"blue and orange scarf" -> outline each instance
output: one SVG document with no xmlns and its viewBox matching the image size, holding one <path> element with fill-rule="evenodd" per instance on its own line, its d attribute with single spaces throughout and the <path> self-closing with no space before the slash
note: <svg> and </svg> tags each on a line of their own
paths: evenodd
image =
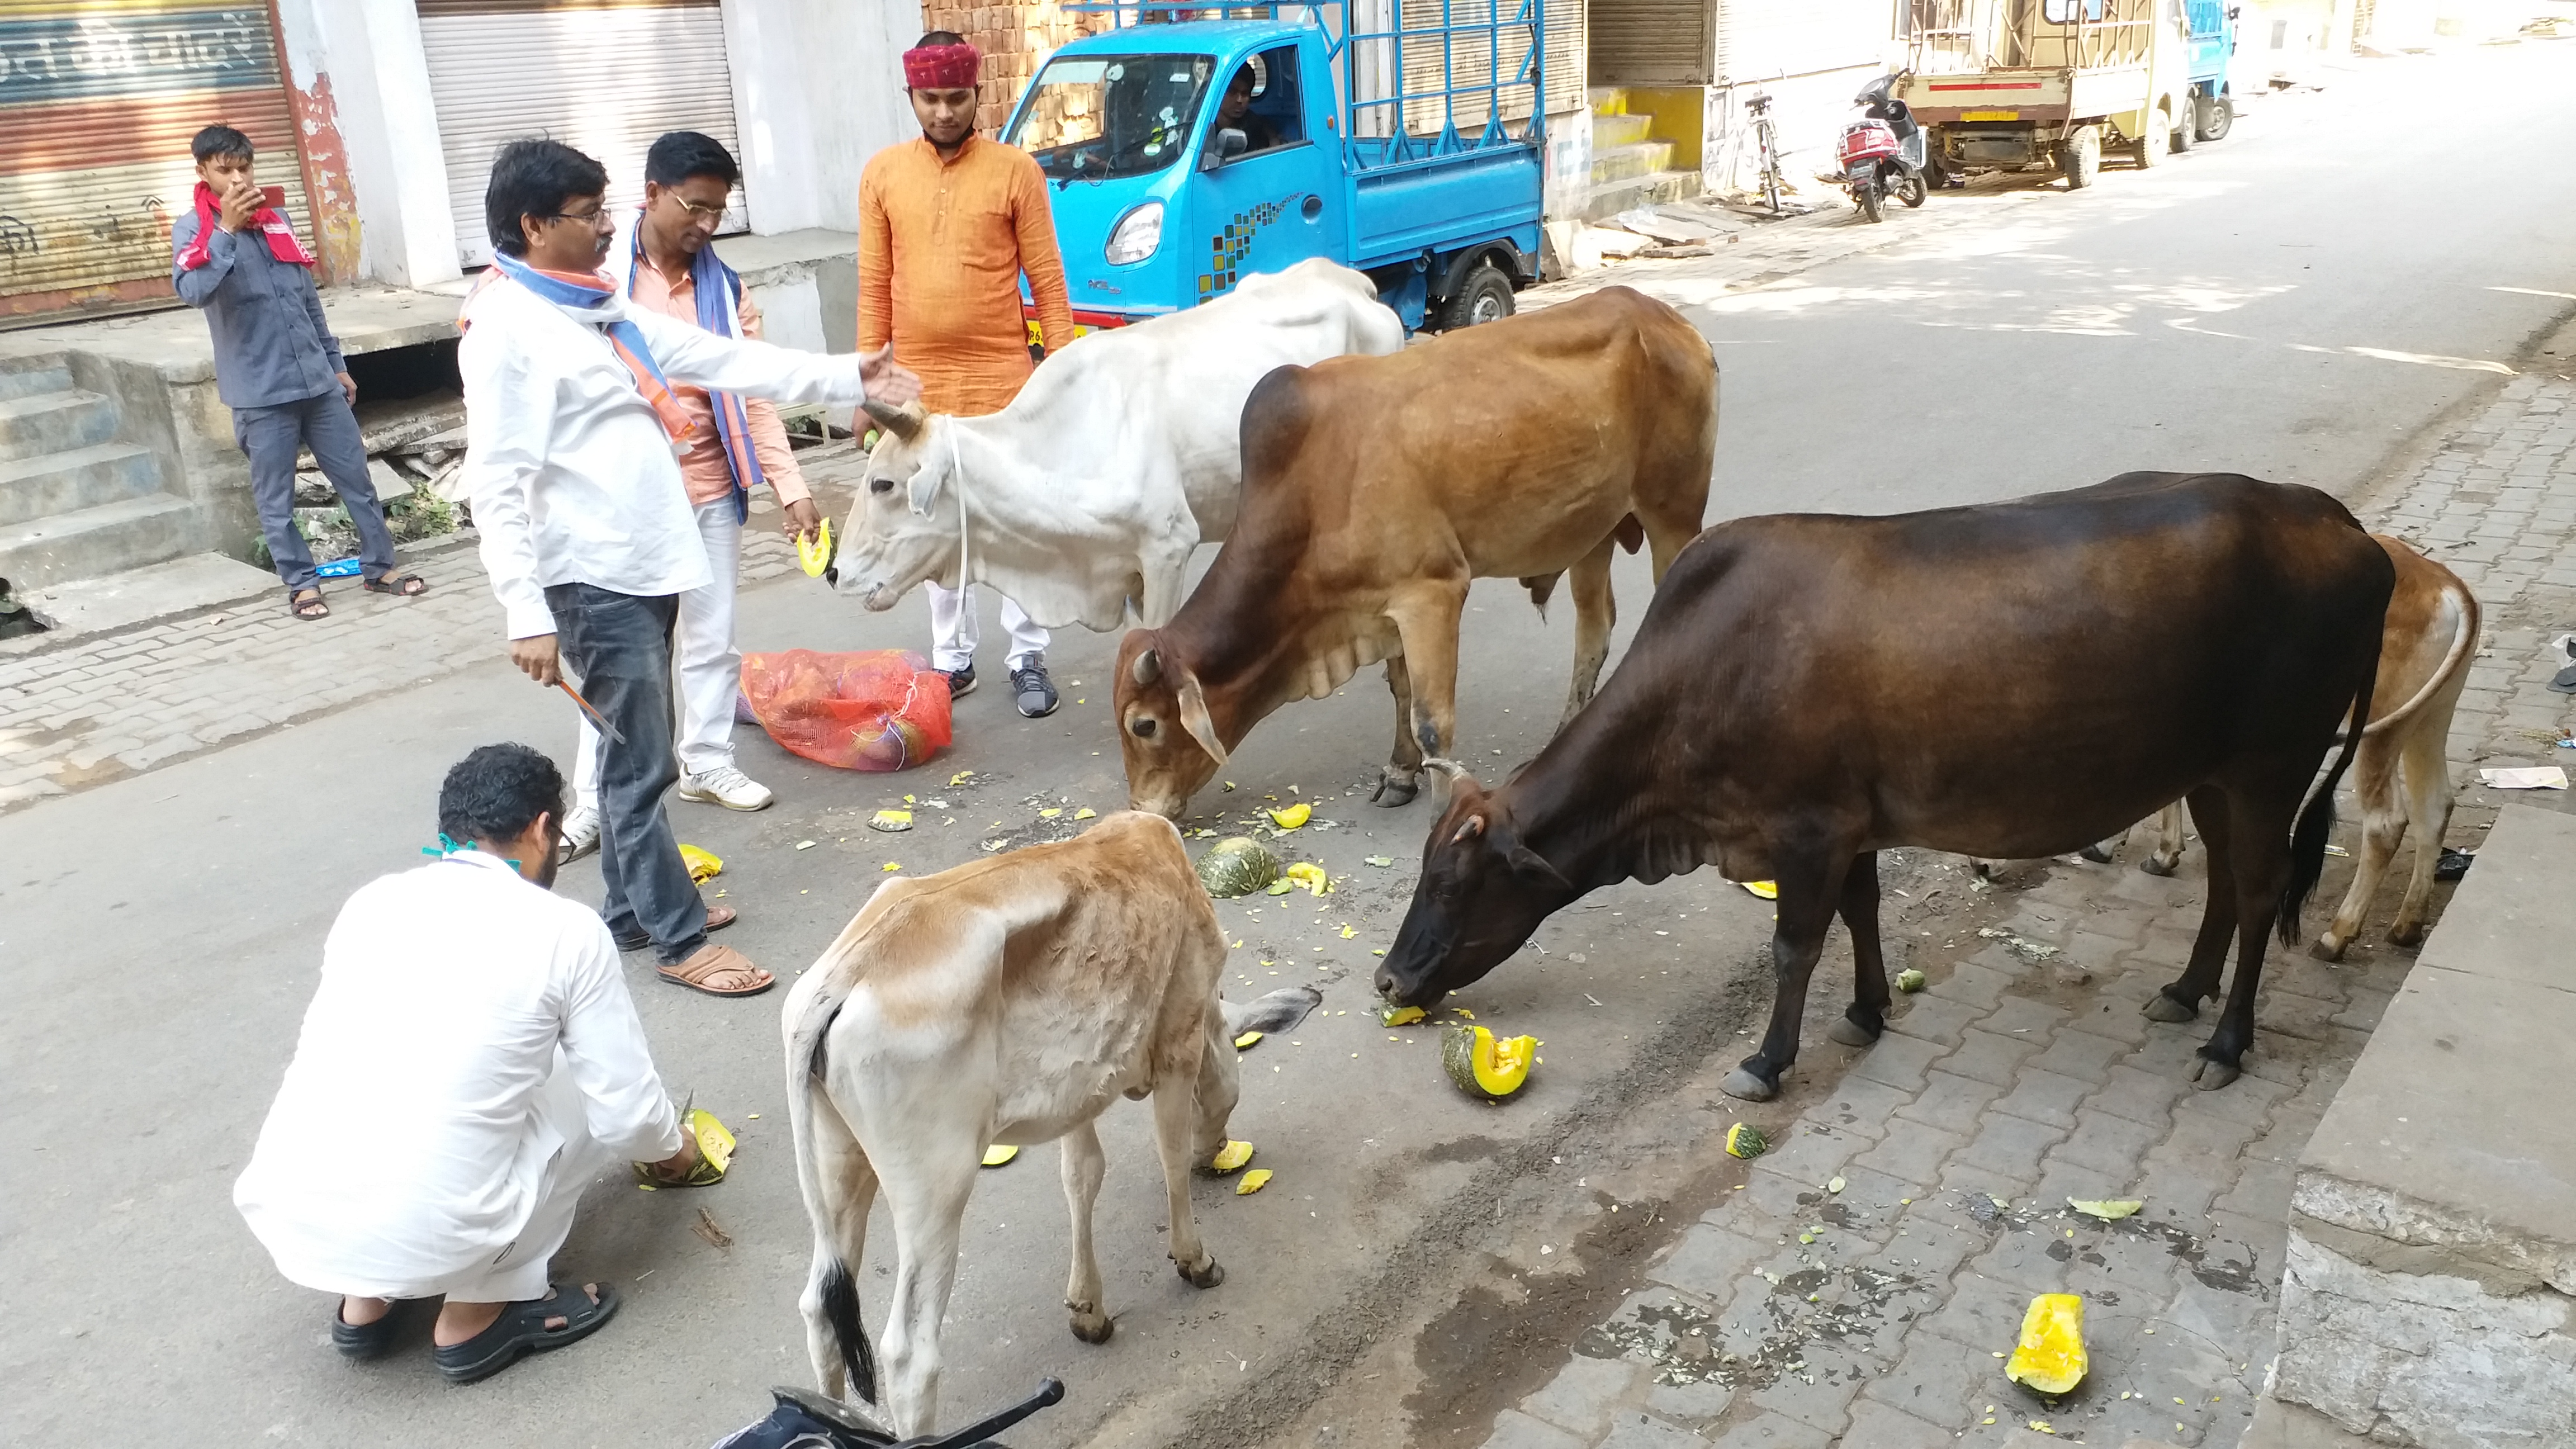
<svg viewBox="0 0 2576 1449">
<path fill-rule="evenodd" d="M 605 325 L 604 334 L 671 438 L 675 452 L 684 451 L 696 427 L 679 403 L 639 328 L 621 317 Z M 612 280 L 603 273 L 577 274 L 540 270 L 507 253 L 495 253 L 492 268 L 476 286 L 477 292 L 497 275 L 507 276 L 549 303 L 580 310 L 604 309 L 617 294 Z M 460 330 L 469 325 L 460 317 Z"/>
<path fill-rule="evenodd" d="M 738 523 L 747 521 L 749 490 L 766 481 L 751 438 L 747 409 L 739 394 L 710 390 L 708 395 L 733 482 L 733 499 Z M 742 287 L 738 274 L 720 260 L 711 242 L 702 246 L 693 259 L 692 280 L 698 326 L 716 336 L 739 338 L 739 309 Z M 633 296 L 635 270 L 646 263 L 640 225 L 633 226 L 626 273 L 626 295 Z"/>
</svg>

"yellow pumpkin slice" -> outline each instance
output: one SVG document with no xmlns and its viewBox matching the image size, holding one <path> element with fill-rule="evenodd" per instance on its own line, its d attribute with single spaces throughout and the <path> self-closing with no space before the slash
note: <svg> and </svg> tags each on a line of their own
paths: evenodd
<svg viewBox="0 0 2576 1449">
<path fill-rule="evenodd" d="M 1229 1140 L 1214 1156 L 1210 1164 L 1211 1169 L 1218 1174 L 1229 1174 L 1242 1167 L 1252 1159 L 1255 1150 L 1253 1144 L 1246 1141 Z"/>
<path fill-rule="evenodd" d="M 1281 809 L 1266 812 L 1281 831 L 1291 831 L 1306 825 L 1313 814 L 1310 804 L 1300 802 Z"/>
<path fill-rule="evenodd" d="M 1019 1150 L 1018 1146 L 1008 1145 L 992 1145 L 987 1148 L 982 1158 L 981 1165 L 988 1168 L 998 1167 L 1006 1164 L 1015 1158 Z"/>
<path fill-rule="evenodd" d="M 818 522 L 817 530 L 797 534 L 796 545 L 801 568 L 810 577 L 820 577 L 831 564 L 834 554 L 831 531 L 828 519 Z"/>
<path fill-rule="evenodd" d="M 1738 882 L 1742 889 L 1759 898 L 1766 900 L 1777 900 L 1777 887 L 1775 882 L 1768 881 L 1758 882 Z"/>
<path fill-rule="evenodd" d="M 1382 1024 L 1390 1027 L 1418 1023 L 1426 1018 L 1426 1011 L 1418 1006 L 1401 1006 L 1390 1003 L 1381 1003 L 1378 1013 Z"/>
<path fill-rule="evenodd" d="M 1273 1175 L 1269 1169 L 1253 1169 L 1244 1173 L 1238 1181 L 1236 1189 L 1237 1195 L 1248 1195 L 1258 1192 L 1266 1185 Z"/>
<path fill-rule="evenodd" d="M 1513 1096 L 1527 1081 L 1539 1042 L 1532 1036 L 1499 1038 L 1482 1025 L 1456 1024 L 1443 1042 L 1443 1067 L 1454 1083 L 1472 1096 L 1497 1101 Z"/>
<path fill-rule="evenodd" d="M 2028 1308 L 2017 1347 L 2007 1363 L 2007 1377 L 2039 1393 L 2053 1397 L 2071 1392 L 2084 1378 L 2090 1365 L 2082 1337 L 2083 1298 L 2075 1294 L 2042 1294 L 2034 1297 Z"/>
<path fill-rule="evenodd" d="M 1232 1042 L 1238 1051 L 1247 1050 L 1260 1041 L 1266 1035 L 1259 1031 L 1247 1031 L 1235 1037 Z"/>
</svg>

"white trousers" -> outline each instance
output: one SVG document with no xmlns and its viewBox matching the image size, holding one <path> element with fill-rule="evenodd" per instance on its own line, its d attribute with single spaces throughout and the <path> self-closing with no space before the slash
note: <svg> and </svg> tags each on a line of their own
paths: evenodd
<svg viewBox="0 0 2576 1449">
<path fill-rule="evenodd" d="M 583 1189 L 607 1163 L 607 1155 L 589 1135 L 584 1100 L 560 1051 L 552 1073 L 537 1095 L 536 1114 L 563 1139 L 563 1145 L 545 1169 L 537 1203 L 517 1239 L 493 1258 L 426 1288 L 433 1290 L 409 1296 L 442 1296 L 459 1303 L 495 1303 L 525 1301 L 545 1297 L 551 1260 L 567 1239 Z"/>
<path fill-rule="evenodd" d="M 933 631 L 932 667 L 945 671 L 960 670 L 971 663 L 980 639 L 979 613 L 973 584 L 953 591 L 930 581 L 924 585 L 929 594 Z M 1005 598 L 1001 610 L 1001 622 L 1010 635 L 1011 645 L 1005 664 L 1014 668 L 1030 656 L 1044 653 L 1051 639 L 1047 630 L 1035 625 L 1016 603 Z"/>
<path fill-rule="evenodd" d="M 741 657 L 735 641 L 735 613 L 742 531 L 729 495 L 694 509 L 713 578 L 709 585 L 680 594 L 675 631 L 676 679 L 679 713 L 676 755 L 683 772 L 700 773 L 733 763 L 734 704 L 740 687 Z M 598 809 L 598 732 L 588 716 L 576 710 L 580 723 L 573 784 L 577 806 Z"/>
</svg>

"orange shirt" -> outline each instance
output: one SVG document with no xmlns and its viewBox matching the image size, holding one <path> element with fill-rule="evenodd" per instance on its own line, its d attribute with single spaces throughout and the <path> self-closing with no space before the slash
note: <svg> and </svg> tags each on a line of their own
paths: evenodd
<svg viewBox="0 0 2576 1449">
<path fill-rule="evenodd" d="M 861 186 L 859 349 L 870 353 L 892 341 L 896 359 L 921 376 L 925 408 L 959 416 L 997 412 L 1012 400 L 1032 370 L 1018 280 L 1026 272 L 1045 347 L 1052 353 L 1074 341 L 1073 323 L 1042 173 L 1033 158 L 1014 148 L 971 135 L 954 156 L 943 159 L 927 140 L 918 138 L 880 151 L 866 165 Z"/>
<path fill-rule="evenodd" d="M 677 459 L 691 505 L 699 507 L 730 495 L 733 478 L 715 422 L 714 405 L 705 389 L 673 383 L 672 393 L 695 427 L 689 449 Z M 764 399 L 744 398 L 753 450 L 780 505 L 810 498 L 774 403 Z M 635 266 L 631 302 L 695 326 L 698 320 L 693 278 L 684 274 L 674 283 L 646 257 Z M 761 338 L 761 316 L 746 287 L 736 310 L 743 337 Z"/>
</svg>

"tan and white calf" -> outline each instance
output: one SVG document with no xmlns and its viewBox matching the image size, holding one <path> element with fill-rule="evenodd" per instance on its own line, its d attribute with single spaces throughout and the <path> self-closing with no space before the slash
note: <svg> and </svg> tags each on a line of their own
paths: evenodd
<svg viewBox="0 0 2576 1449">
<path fill-rule="evenodd" d="M 1075 1336 L 1095 1344 L 1111 1337 L 1090 1225 L 1106 1162 L 1093 1122 L 1117 1097 L 1151 1098 L 1169 1200 L 1171 1260 L 1194 1287 L 1216 1287 L 1224 1273 L 1200 1240 L 1189 1200 L 1191 1173 L 1222 1148 L 1239 1087 L 1233 1037 L 1246 1030 L 1281 1031 L 1303 1019 L 1320 998 L 1308 989 L 1275 992 L 1241 1008 L 1218 996 L 1227 943 L 1173 824 L 1153 815 L 1107 816 L 1082 836 L 883 885 L 790 992 L 783 1013 L 792 1130 L 801 1188 L 817 1236 L 812 1271 L 801 1301 L 817 1380 L 833 1396 L 880 1402 L 855 1288 L 870 1209 L 882 1186 L 896 1235 L 896 1285 L 881 1343 L 886 1416 L 898 1436 L 928 1433 L 935 1419 L 940 1327 L 953 1286 L 962 1217 L 986 1145 L 1062 1141 L 1062 1179 L 1072 1219 L 1073 1259 L 1066 1299 Z"/>
<path fill-rule="evenodd" d="M 2481 606 L 2459 576 L 2391 536 L 2373 534 L 2397 569 L 2397 584 L 2387 613 L 2371 719 L 2354 763 L 2354 790 L 2363 812 L 2363 837 L 2353 880 L 2331 923 L 2310 948 L 2319 957 L 2336 961 L 2359 933 L 2363 916 L 2411 826 L 2415 839 L 2412 874 L 2387 936 L 2392 943 L 2410 947 L 2421 943 L 2433 875 L 2456 796 L 2447 761 L 2447 741 L 2481 627 Z M 2155 818 L 2156 845 L 2140 867 L 2152 874 L 2172 875 L 2184 848 L 2184 807 L 2176 801 Z"/>
</svg>

